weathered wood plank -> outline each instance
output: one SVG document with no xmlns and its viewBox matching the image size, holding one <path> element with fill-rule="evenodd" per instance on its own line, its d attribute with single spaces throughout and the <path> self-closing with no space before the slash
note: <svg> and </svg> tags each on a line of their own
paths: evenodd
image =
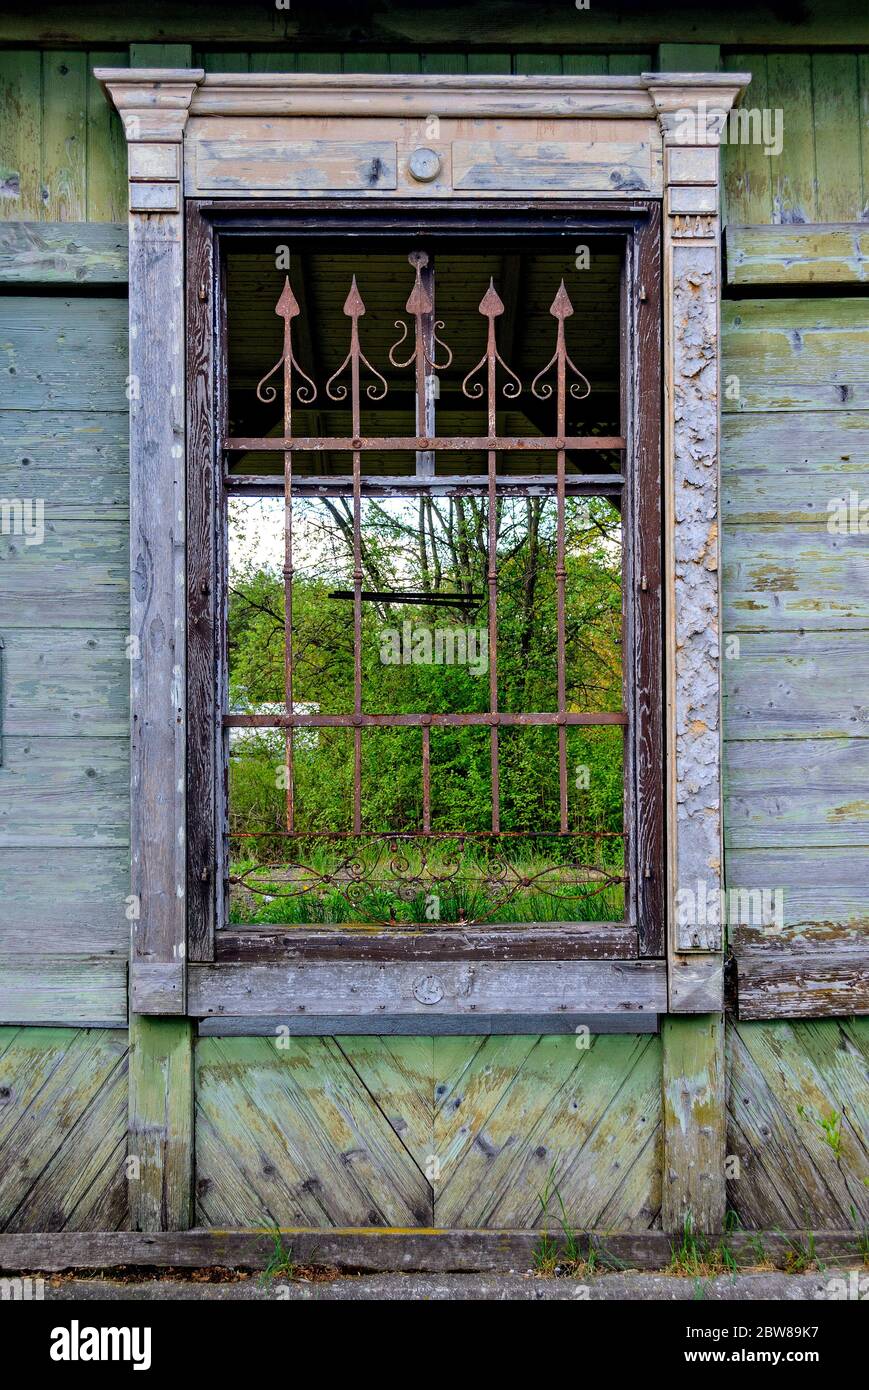
<svg viewBox="0 0 869 1390">
<path fill-rule="evenodd" d="M 61 50 L 43 52 L 43 114 L 42 179 L 43 215 L 47 221 L 81 222 L 87 219 L 86 177 L 87 173 L 87 110 L 88 78 L 85 53 Z"/>
<path fill-rule="evenodd" d="M 869 939 L 851 942 L 837 941 L 829 951 L 814 942 L 790 949 L 768 949 L 762 946 L 736 952 L 734 961 L 739 1019 L 816 1018 L 869 1014 Z"/>
<path fill-rule="evenodd" d="M 127 373 L 127 307 L 123 300 L 96 297 L 68 298 L 9 296 L 3 300 L 0 339 L 0 408 L 32 411 L 57 410 L 122 411 L 127 407 L 125 384 Z"/>
<path fill-rule="evenodd" d="M 766 154 L 762 143 L 749 142 L 725 145 L 721 151 L 724 204 L 729 237 L 729 223 L 769 223 L 772 219 L 772 184 L 773 162 Z M 740 105 L 749 110 L 769 110 L 767 91 L 767 54 L 760 52 L 726 54 L 721 65 L 725 70 L 735 72 L 751 72 L 752 78 Z"/>
<path fill-rule="evenodd" d="M 4 760 L 0 775 L 4 792 L 0 801 L 0 846 L 122 846 L 128 843 L 128 782 L 129 750 L 127 738 L 104 738 L 86 739 L 9 736 L 4 738 Z"/>
<path fill-rule="evenodd" d="M 126 631 L 98 629 L 73 630 L 55 629 L 34 631 L 16 630 L 8 633 L 4 652 L 5 702 L 2 727 L 7 735 L 89 738 L 126 738 L 129 730 L 129 665 L 126 654 Z"/>
<path fill-rule="evenodd" d="M 657 1032 L 659 1019 L 656 1014 L 537 1014 L 521 1013 L 461 1015 L 429 1015 L 424 1024 L 427 1037 L 534 1036 L 576 1033 L 581 1028 L 592 1034 L 629 1033 L 644 1034 Z M 279 1015 L 219 1017 L 199 1019 L 198 1034 L 202 1037 L 269 1036 L 342 1036 L 348 1027 L 347 1016 L 322 1014 L 314 1017 Z M 417 1037 L 422 1025 L 417 1015 L 387 1017 L 379 1013 L 375 1018 L 353 1017 L 352 1024 L 354 1037 Z"/>
<path fill-rule="evenodd" d="M 11 409 L 0 412 L 0 478 L 5 496 L 44 500 L 46 516 L 51 520 L 127 520 L 129 507 L 128 420 L 127 413 L 50 412 L 18 411 Z"/>
<path fill-rule="evenodd" d="M 264 1039 L 200 1040 L 197 1051 L 197 1194 L 200 1212 L 207 1211 L 211 1219 L 256 1222 L 266 1212 L 279 1222 L 299 1211 L 314 1225 L 340 1225 L 363 1220 L 377 1225 L 431 1226 L 431 1193 L 427 1180 L 339 1048 L 329 1039 L 268 1040 Z"/>
<path fill-rule="evenodd" d="M 307 192 L 317 190 L 338 191 L 395 190 L 398 179 L 396 143 L 388 140 L 354 141 L 324 140 L 294 141 L 289 148 L 285 139 L 198 139 L 195 152 L 197 190 L 207 193 L 213 191 L 266 191 Z"/>
<path fill-rule="evenodd" d="M 773 220 L 778 223 L 811 223 L 818 220 L 817 210 L 816 175 L 812 103 L 809 97 L 811 90 L 811 57 L 808 53 L 800 54 L 773 52 L 767 55 L 767 100 L 771 110 L 782 110 L 785 136 L 772 173 L 773 193 Z"/>
<path fill-rule="evenodd" d="M 694 1231 L 711 1233 L 723 1228 L 725 1211 L 725 1117 L 724 1018 L 719 1015 L 700 1015 L 689 1018 L 667 1018 L 662 1023 L 664 1164 L 661 1219 L 664 1231 L 678 1233 L 689 1224 Z"/>
<path fill-rule="evenodd" d="M 398 958 L 415 961 L 440 960 L 636 960 L 638 953 L 637 932 L 621 925 L 568 923 L 556 928 L 544 923 L 525 923 L 508 931 L 493 927 L 465 930 L 380 930 L 364 924 L 358 929 L 333 930 L 314 927 L 223 929 L 217 934 L 216 953 L 217 960 L 289 964 L 300 959 L 374 961 Z"/>
<path fill-rule="evenodd" d="M 797 941 L 802 938 L 834 947 L 837 941 L 865 933 L 869 928 L 869 903 L 866 892 L 865 856 L 851 848 L 827 846 L 821 849 L 802 847 L 798 849 L 729 849 L 726 861 L 727 886 L 735 888 L 782 890 L 783 938 Z M 749 945 L 755 936 L 760 946 L 769 941 L 769 936 L 759 927 L 740 927 L 731 933 L 731 940 Z"/>
<path fill-rule="evenodd" d="M 853 630 L 869 628 L 869 589 L 865 583 L 867 535 L 836 535 L 819 526 L 776 526 L 751 527 L 727 525 L 723 537 L 723 626 L 728 632 Z"/>
<path fill-rule="evenodd" d="M 186 730 L 186 578 L 184 291 L 183 223 L 180 215 L 151 218 L 144 214 L 130 217 L 130 274 L 129 371 L 142 388 L 130 400 L 130 632 L 136 644 L 131 665 L 131 890 L 140 902 L 140 915 L 134 926 L 131 965 L 132 1008 L 144 1013 L 184 1014 L 186 987 L 185 953 L 186 827 L 185 756 Z"/>
<path fill-rule="evenodd" d="M 726 301 L 722 304 L 722 377 L 739 379 L 736 396 L 725 391 L 721 408 L 727 413 L 779 410 L 865 409 L 869 401 L 869 335 L 864 306 L 859 298 L 843 299 L 794 299 Z"/>
<path fill-rule="evenodd" d="M 125 1024 L 127 1017 L 127 962 L 124 958 L 74 955 L 49 955 L 32 951 L 28 954 L 3 955 L 0 959 L 0 1023 L 85 1024 L 99 1028 L 110 1028 Z"/>
<path fill-rule="evenodd" d="M 869 844 L 869 806 L 867 768 L 869 741 L 849 739 L 779 740 L 772 747 L 765 741 L 732 741 L 723 747 L 728 806 L 725 842 L 728 848 L 837 846 Z"/>
<path fill-rule="evenodd" d="M 657 191 L 650 145 L 624 142 L 572 143 L 566 140 L 543 142 L 477 139 L 452 141 L 452 187 L 461 190 L 509 190 L 518 192 L 569 191 L 616 193 Z"/>
<path fill-rule="evenodd" d="M 130 924 L 125 915 L 129 883 L 129 855 L 125 849 L 53 848 L 50 853 L 51 873 L 46 873 L 46 849 L 17 847 L 0 849 L 0 875 L 3 881 L 3 915 L 0 921 L 0 952 L 12 954 L 37 951 L 42 955 L 128 956 Z"/>
<path fill-rule="evenodd" d="M 869 712 L 864 695 L 869 686 L 869 643 L 852 632 L 797 632 L 787 633 L 743 633 L 739 638 L 739 654 L 723 663 L 725 740 L 869 736 Z"/>
<path fill-rule="evenodd" d="M 92 627 L 117 630 L 127 624 L 129 588 L 128 527 L 122 522 L 47 521 L 45 525 L 45 539 L 41 545 L 26 545 L 26 537 L 0 534 L 0 625 L 3 629 L 80 628 L 85 612 Z"/>
<path fill-rule="evenodd" d="M 854 119 L 859 107 L 857 55 L 852 53 L 812 53 L 812 106 L 818 191 L 816 220 L 820 222 L 856 222 L 860 217 L 862 205 L 862 176 L 859 120 Z"/>
<path fill-rule="evenodd" d="M 0 1120 L 0 1227 L 10 1231 L 107 1230 L 124 1224 L 125 1062 L 127 1041 L 124 1030 L 80 1030 L 57 1028 L 0 1029 L 10 1045 L 0 1049 L 0 1085 L 5 1095 Z M 110 1218 L 98 1225 L 96 1218 Z"/>
<path fill-rule="evenodd" d="M 531 1268 L 540 1243 L 540 1231 L 499 1231 L 393 1230 L 376 1227 L 350 1230 L 286 1227 L 279 1233 L 297 1264 L 336 1266 L 347 1270 L 444 1272 L 452 1269 L 479 1272 Z M 12 1271 L 25 1270 L 109 1269 L 122 1265 L 264 1269 L 274 1253 L 274 1229 L 266 1226 L 257 1231 L 195 1230 L 160 1233 L 112 1232 L 0 1234 L 0 1268 Z M 604 1231 L 591 1236 L 598 1262 L 618 1268 L 665 1269 L 672 1260 L 672 1236 L 662 1231 L 619 1233 Z M 830 1264 L 859 1258 L 858 1236 L 844 1232 L 781 1227 L 761 1232 L 763 1249 L 770 1260 L 783 1265 L 796 1248 L 805 1248 L 810 1234 L 817 1258 Z M 750 1267 L 757 1264 L 759 1246 L 751 1234 L 735 1232 L 727 1240 L 739 1264 Z M 581 1251 L 588 1251 L 589 1233 L 577 1233 Z M 564 1234 L 554 1222 L 550 1232 L 556 1240 Z"/>
<path fill-rule="evenodd" d="M 39 218 L 43 211 L 41 179 L 41 159 L 43 116 L 42 95 L 42 53 L 37 49 L 7 49 L 0 53 L 0 217 L 13 220 Z"/>
<path fill-rule="evenodd" d="M 816 1220 L 829 1227 L 861 1229 L 869 1217 L 869 1190 L 863 1182 L 867 1160 L 865 1141 L 860 1141 L 866 1125 L 865 1100 L 858 1114 L 850 1113 L 843 1102 L 856 1088 L 865 1095 L 865 1066 L 855 1051 L 842 1051 L 839 1069 L 832 1069 L 815 1045 L 803 1046 L 804 1023 L 737 1023 L 732 1030 L 732 1049 L 739 1049 L 755 1070 L 743 1095 L 742 1124 L 746 1125 L 746 1112 L 755 1107 L 764 1115 L 753 1147 L 785 1195 L 789 1207 L 804 1224 Z M 830 1021 L 810 1025 L 827 1033 L 834 1046 L 845 1041 L 835 1036 L 840 1026 Z M 835 1142 L 822 1126 L 835 1117 Z M 844 1069 L 850 1076 L 843 1095 L 840 1071 Z"/>
<path fill-rule="evenodd" d="M 126 140 L 120 118 L 106 100 L 102 87 L 93 74 L 96 67 L 125 66 L 124 51 L 100 50 L 87 53 L 87 223 L 118 223 L 125 219 L 128 205 Z"/>
<path fill-rule="evenodd" d="M 125 284 L 127 280 L 127 233 L 125 224 L 107 221 L 73 222 L 16 222 L 0 224 L 0 284 L 83 285 Z M 101 92 L 102 103 L 109 109 Z"/>
<path fill-rule="evenodd" d="M 725 241 L 728 284 L 734 285 L 835 285 L 843 283 L 865 283 L 869 277 L 869 228 L 845 224 L 773 226 L 741 225 L 732 222 L 727 225 Z"/>
<path fill-rule="evenodd" d="M 129 1156 L 139 1161 L 129 1166 L 129 1200 L 132 1229 L 136 1231 L 186 1230 L 191 1223 L 193 1191 L 193 1029 L 186 1019 L 152 1019 L 132 1012 L 130 1019 L 129 1092 Z"/>
<path fill-rule="evenodd" d="M 722 509 L 725 523 L 757 525 L 805 523 L 826 526 L 831 515 L 827 505 L 854 490 L 861 496 L 869 496 L 869 416 L 864 412 L 825 410 L 724 416 L 722 432 Z"/>
<path fill-rule="evenodd" d="M 385 1014 L 424 1016 L 435 1013 L 574 1012 L 661 1012 L 666 1006 L 666 974 L 663 962 L 507 962 L 485 961 L 465 964 L 447 961 L 421 966 L 398 961 L 387 963 L 346 963 L 331 961 L 321 966 L 314 960 L 288 965 L 190 964 L 188 968 L 189 1011 L 192 1016 L 277 1014 L 285 1012 L 355 1016 Z"/>
</svg>

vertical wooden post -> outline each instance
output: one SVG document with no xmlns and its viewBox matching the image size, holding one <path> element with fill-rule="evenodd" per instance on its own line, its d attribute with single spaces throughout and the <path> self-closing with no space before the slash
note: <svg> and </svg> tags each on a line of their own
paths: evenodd
<svg viewBox="0 0 869 1390">
<path fill-rule="evenodd" d="M 718 1013 L 685 1017 L 668 1017 L 662 1023 L 664 1152 L 662 1198 L 662 1227 L 672 1234 L 683 1230 L 688 1224 L 695 1233 L 715 1234 L 723 1229 L 725 1213 L 725 1129 L 724 1016 Z"/>
<path fill-rule="evenodd" d="M 103 70 L 96 73 L 121 115 L 128 143 L 129 182 L 130 410 L 131 692 L 131 890 L 139 913 L 133 924 L 130 976 L 130 1010 L 128 1185 L 133 1230 L 184 1230 L 191 1224 L 193 1191 L 193 1024 L 184 1017 L 152 1018 L 146 1015 L 184 1015 L 186 1008 L 186 560 L 185 317 L 182 140 L 192 94 L 204 74 L 199 70 Z"/>
<path fill-rule="evenodd" d="M 185 1019 L 150 1018 L 139 1014 L 130 1016 L 128 1186 L 132 1230 L 142 1231 L 183 1230 L 191 1226 L 193 1199 L 193 1023 Z"/>
<path fill-rule="evenodd" d="M 669 909 L 668 964 L 670 1013 L 707 1013 L 723 1007 L 723 924 L 722 920 L 720 600 L 719 579 L 719 276 L 720 254 L 719 199 L 719 133 L 745 81 L 740 75 L 723 74 L 697 79 L 662 73 L 644 76 L 659 117 L 664 147 L 664 543 L 666 596 L 665 683 L 667 692 L 668 882 Z"/>
<path fill-rule="evenodd" d="M 131 706 L 131 888 L 138 916 L 134 918 L 130 979 L 132 1013 L 184 1015 L 186 1005 L 186 848 L 185 759 L 186 708 L 185 439 L 185 322 L 182 172 L 182 140 L 192 94 L 204 74 L 198 70 L 96 70 L 121 115 L 128 143 L 129 183 L 130 420 Z"/>
</svg>

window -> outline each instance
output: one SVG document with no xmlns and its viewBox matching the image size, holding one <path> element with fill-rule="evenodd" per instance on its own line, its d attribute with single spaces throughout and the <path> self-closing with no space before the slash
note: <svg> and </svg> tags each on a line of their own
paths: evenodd
<svg viewBox="0 0 869 1390">
<path fill-rule="evenodd" d="M 657 218 L 654 208 L 433 213 L 422 230 L 418 211 L 313 213 L 310 204 L 246 212 L 192 204 L 188 220 L 191 431 L 189 474 L 189 947 L 193 960 L 270 960 L 281 949 L 337 960 L 369 939 L 413 964 L 450 953 L 459 939 L 506 959 L 627 960 L 663 956 L 663 794 L 660 583 L 660 394 Z"/>
</svg>

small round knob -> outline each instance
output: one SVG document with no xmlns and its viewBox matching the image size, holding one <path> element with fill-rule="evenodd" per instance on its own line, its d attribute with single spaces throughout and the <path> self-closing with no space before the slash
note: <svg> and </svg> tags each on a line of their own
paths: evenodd
<svg viewBox="0 0 869 1390">
<path fill-rule="evenodd" d="M 434 180 L 440 172 L 442 163 L 440 155 L 433 149 L 425 147 L 419 147 L 411 153 L 408 163 L 409 172 L 414 179 L 421 182 L 428 182 Z"/>
</svg>

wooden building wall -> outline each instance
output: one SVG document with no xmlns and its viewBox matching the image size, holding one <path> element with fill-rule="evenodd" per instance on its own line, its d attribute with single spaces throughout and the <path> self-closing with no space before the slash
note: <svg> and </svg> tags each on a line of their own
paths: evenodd
<svg viewBox="0 0 869 1390">
<path fill-rule="evenodd" d="M 783 109 L 786 139 L 778 160 L 751 145 L 728 148 L 723 159 L 730 285 L 724 312 L 725 419 L 722 471 L 725 636 L 738 639 L 739 655 L 725 663 L 726 871 L 729 885 L 783 887 L 788 933 L 821 942 L 869 931 L 865 867 L 869 838 L 865 697 L 869 620 L 865 539 L 828 534 L 826 503 L 849 487 L 869 496 L 869 311 L 854 291 L 864 277 L 869 216 L 869 52 L 842 51 L 841 6 L 809 7 L 805 43 L 763 12 L 684 45 L 685 20 L 635 24 L 636 46 L 557 51 L 555 20 L 542 16 L 538 50 L 440 51 L 410 42 L 300 52 L 252 28 L 249 49 L 223 15 L 216 48 L 205 16 L 164 44 L 125 41 L 113 25 L 59 23 L 49 39 L 11 19 L 0 27 L 18 45 L 0 51 L 0 495 L 47 498 L 45 544 L 0 535 L 0 637 L 5 642 L 0 813 L 0 1016 L 29 1026 L 0 1027 L 0 1230 L 112 1229 L 147 1224 L 166 1192 L 126 1201 L 127 1109 L 130 1046 L 153 1058 L 152 1091 L 129 1098 L 134 1135 L 150 1127 L 196 1180 L 192 1211 L 182 1189 L 168 1215 L 209 1225 L 532 1226 L 543 1218 L 539 1196 L 551 1175 L 576 1225 L 624 1231 L 661 1225 L 665 1137 L 692 1087 L 706 1084 L 696 1020 L 670 1020 L 660 1036 L 598 1036 L 585 1052 L 569 1037 L 295 1039 L 283 1050 L 270 1038 L 200 1038 L 192 1050 L 187 1025 L 152 1023 L 126 1034 L 128 839 L 128 582 L 124 139 L 90 73 L 94 65 L 201 64 L 210 70 L 618 72 L 714 66 L 754 72 L 746 104 Z M 851 1226 L 869 1220 L 866 1090 L 869 1020 L 728 1024 L 726 1106 L 729 1204 L 746 1227 Z M 807 224 L 808 243 L 795 273 L 789 242 L 746 240 L 737 226 Z M 820 1121 L 839 1115 L 839 1151 L 824 1140 Z M 852 224 L 833 241 L 812 231 L 815 223 Z M 183 1094 L 194 1084 L 195 1118 L 188 1119 Z M 75 223 L 103 224 L 79 239 Z"/>
</svg>

